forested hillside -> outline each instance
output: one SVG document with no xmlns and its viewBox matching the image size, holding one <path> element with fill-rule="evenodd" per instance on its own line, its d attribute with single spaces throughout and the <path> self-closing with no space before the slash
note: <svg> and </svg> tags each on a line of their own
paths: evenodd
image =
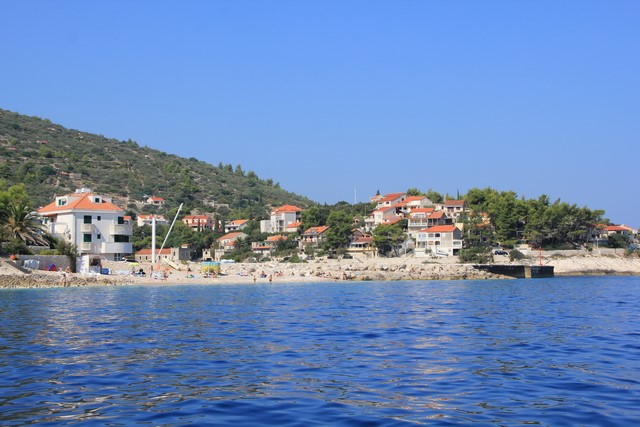
<svg viewBox="0 0 640 427">
<path fill-rule="evenodd" d="M 130 210 L 137 211 L 141 205 L 135 203 L 150 195 L 166 198 L 169 209 L 185 202 L 185 211 L 193 210 L 212 211 L 215 205 L 226 204 L 232 212 L 244 217 L 259 217 L 267 213 L 269 207 L 287 203 L 305 207 L 313 203 L 306 198 L 286 191 L 270 179 L 261 179 L 252 171 L 243 171 L 241 166 L 221 165 L 216 166 L 191 158 L 187 159 L 142 146 L 133 141 L 120 141 L 102 136 L 65 128 L 48 120 L 19 114 L 0 109 L 0 180 L 5 180 L 8 184 L 25 183 L 28 194 L 33 198 L 33 206 L 43 205 L 50 202 L 54 195 L 72 192 L 81 187 L 87 187 L 99 193 L 112 196 L 116 202 Z"/>
</svg>

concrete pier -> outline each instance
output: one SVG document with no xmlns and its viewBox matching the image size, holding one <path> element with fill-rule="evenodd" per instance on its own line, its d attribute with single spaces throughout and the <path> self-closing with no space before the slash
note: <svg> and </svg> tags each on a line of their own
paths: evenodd
<svg viewBox="0 0 640 427">
<path fill-rule="evenodd" d="M 516 278 L 537 278 L 554 277 L 554 266 L 523 265 L 486 264 L 477 264 L 472 266 L 476 269 L 486 271 L 495 274 L 505 275 Z"/>
</svg>

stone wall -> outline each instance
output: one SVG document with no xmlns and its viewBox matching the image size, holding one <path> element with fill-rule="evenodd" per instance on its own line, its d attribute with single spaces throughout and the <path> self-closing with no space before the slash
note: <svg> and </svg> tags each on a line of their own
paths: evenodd
<svg viewBox="0 0 640 427">
<path fill-rule="evenodd" d="M 75 265 L 72 265 L 70 257 L 65 255 L 19 255 L 19 259 L 17 261 L 20 266 L 27 267 L 29 268 L 29 262 L 25 266 L 25 261 L 32 260 L 39 261 L 39 267 L 36 269 L 47 271 L 53 265 L 55 265 L 57 270 L 65 270 L 68 266 L 73 273 L 75 270 Z"/>
</svg>

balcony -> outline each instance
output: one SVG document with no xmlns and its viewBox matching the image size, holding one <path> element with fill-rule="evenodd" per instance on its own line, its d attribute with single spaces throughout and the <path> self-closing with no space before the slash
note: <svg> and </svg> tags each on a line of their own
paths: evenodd
<svg viewBox="0 0 640 427">
<path fill-rule="evenodd" d="M 110 227 L 109 231 L 110 235 L 132 235 L 132 225 L 128 224 L 111 224 Z"/>
<path fill-rule="evenodd" d="M 128 242 L 103 242 L 100 247 L 100 253 L 105 254 L 129 254 L 133 252 L 132 243 Z"/>
<path fill-rule="evenodd" d="M 81 242 L 80 245 L 79 249 L 81 253 L 95 253 L 94 246 L 95 245 L 91 242 Z"/>
<path fill-rule="evenodd" d="M 80 232 L 84 234 L 92 234 L 94 231 L 94 225 L 90 223 L 89 224 L 83 223 L 80 228 Z"/>
</svg>

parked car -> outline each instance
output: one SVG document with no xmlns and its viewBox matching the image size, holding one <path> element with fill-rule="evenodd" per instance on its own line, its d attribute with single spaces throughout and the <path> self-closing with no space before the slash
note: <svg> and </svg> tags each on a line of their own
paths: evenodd
<svg viewBox="0 0 640 427">
<path fill-rule="evenodd" d="M 508 255 L 508 252 L 502 249 L 498 249 L 494 251 L 494 254 L 497 255 Z"/>
</svg>

